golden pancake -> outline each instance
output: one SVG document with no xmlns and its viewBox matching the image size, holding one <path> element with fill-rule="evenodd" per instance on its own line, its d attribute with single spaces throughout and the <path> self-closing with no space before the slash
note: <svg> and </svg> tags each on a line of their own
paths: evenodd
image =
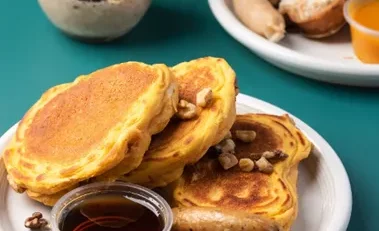
<svg viewBox="0 0 379 231">
<path fill-rule="evenodd" d="M 78 186 L 74 186 L 67 189 L 61 190 L 60 192 L 50 195 L 41 194 L 32 192 L 33 191 L 27 190 L 26 192 L 29 198 L 30 198 L 36 201 L 40 202 L 45 205 L 53 207 L 57 201 L 63 196 L 70 191 L 76 188 Z"/>
<path fill-rule="evenodd" d="M 125 170 L 133 169 L 133 167 L 138 167 L 138 165 L 141 161 L 143 156 L 139 153 L 145 153 L 151 139 L 148 135 L 144 137 L 140 137 L 136 143 L 133 143 L 130 148 L 128 157 L 125 157 L 124 160 L 115 167 L 102 175 L 107 175 L 112 172 L 113 169 L 119 169 L 125 163 Z M 67 189 L 65 189 L 58 192 L 50 195 L 33 192 L 29 190 L 26 190 L 27 195 L 34 200 L 38 201 L 48 206 L 52 206 L 65 194 L 79 186 L 81 184 L 77 184 Z M 89 180 L 93 183 L 97 179 L 93 178 Z M 84 185 L 87 182 L 83 182 Z"/>
<path fill-rule="evenodd" d="M 142 157 L 139 153 L 145 153 L 151 139 L 149 136 L 139 138 L 137 142 L 132 145 L 129 151 L 130 155 L 124 158 L 124 160 L 117 165 L 117 166 L 101 175 L 103 176 L 107 176 L 114 173 L 116 171 L 122 171 L 122 164 L 125 167 L 123 171 L 127 171 L 134 168 L 139 166 L 137 165 L 142 161 Z M 53 206 L 63 195 L 67 193 L 71 190 L 79 186 L 81 184 L 76 184 L 78 185 L 73 186 L 68 189 L 65 189 L 58 192 L 50 195 L 33 192 L 29 190 L 26 190 L 28 196 L 34 200 L 38 201 L 48 206 Z M 98 180 L 95 178 L 91 178 L 89 181 L 94 182 Z M 83 182 L 84 185 L 87 182 Z"/>
<path fill-rule="evenodd" d="M 172 119 L 167 127 L 160 133 L 153 137 L 152 142 L 141 164 L 138 168 L 123 176 L 119 177 L 119 180 L 136 183 L 150 187 L 164 186 L 180 177 L 185 165 L 197 162 L 205 153 L 209 147 L 219 142 L 226 135 L 233 123 L 235 118 L 235 98 L 236 94 L 235 83 L 235 73 L 225 60 L 219 58 L 207 57 L 179 64 L 172 68 L 174 74 L 179 85 L 179 98 L 187 101 L 196 105 L 196 96 L 198 92 L 205 88 L 211 88 L 213 92 L 213 99 L 212 103 L 209 107 L 203 108 L 197 118 L 190 120 L 186 120 Z"/>
<path fill-rule="evenodd" d="M 4 163 L 13 186 L 26 189 L 32 194 L 52 195 L 75 186 L 79 183 L 95 176 L 102 174 L 118 165 L 122 161 L 128 161 L 130 166 L 137 167 L 149 145 L 151 135 L 162 129 L 168 122 L 175 110 L 178 94 L 177 87 L 172 74 L 168 67 L 162 64 L 150 65 L 134 62 L 127 62 L 102 69 L 85 76 L 78 77 L 74 82 L 54 87 L 47 91 L 27 113 L 19 124 L 16 134 L 4 153 Z"/>
<path fill-rule="evenodd" d="M 278 222 L 285 230 L 289 230 L 297 215 L 298 205 L 298 200 L 296 187 L 298 168 L 298 163 L 309 155 L 312 145 L 302 133 L 297 129 L 288 115 L 279 116 L 260 114 L 249 114 L 245 115 L 238 115 L 231 131 L 236 145 L 236 155 L 238 159 L 249 157 L 251 153 L 261 153 L 268 151 L 280 150 L 289 155 L 284 161 L 274 164 L 274 172 L 270 174 L 265 174 L 258 171 L 246 172 L 241 171 L 238 165 L 228 170 L 224 170 L 218 161 L 216 152 L 213 148 L 196 164 L 186 167 L 182 177 L 174 184 L 173 203 L 179 206 L 189 206 L 212 207 L 246 211 L 265 216 Z M 254 130 L 256 134 L 256 139 L 250 143 L 240 142 L 235 136 L 235 130 Z"/>
<path fill-rule="evenodd" d="M 121 162 L 115 167 L 109 170 L 93 181 L 100 181 L 104 179 L 114 179 L 119 176 L 125 174 L 138 167 L 141 162 L 143 157 L 140 153 L 145 153 L 147 150 L 151 140 L 151 135 L 157 133 L 161 131 L 166 127 L 169 122 L 169 118 L 176 112 L 176 108 L 178 101 L 178 93 L 177 84 L 174 84 L 166 93 L 166 95 L 163 101 L 163 107 L 159 114 L 155 115 L 149 125 L 150 131 L 149 133 L 143 133 L 144 137 L 136 140 L 138 142 L 131 149 L 131 155 L 129 155 Z"/>
</svg>

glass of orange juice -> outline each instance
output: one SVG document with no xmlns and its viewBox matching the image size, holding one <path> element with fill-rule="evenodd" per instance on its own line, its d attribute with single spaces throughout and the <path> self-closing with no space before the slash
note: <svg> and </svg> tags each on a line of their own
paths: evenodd
<svg viewBox="0 0 379 231">
<path fill-rule="evenodd" d="M 352 43 L 354 51 L 356 55 L 362 62 L 372 64 L 379 64 L 379 0 L 348 0 L 345 4 L 344 11 L 344 15 L 346 19 L 350 26 L 351 31 Z"/>
</svg>

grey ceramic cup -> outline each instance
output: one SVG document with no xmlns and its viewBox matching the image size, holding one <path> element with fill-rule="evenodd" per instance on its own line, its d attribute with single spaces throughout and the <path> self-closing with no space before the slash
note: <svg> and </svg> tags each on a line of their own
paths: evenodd
<svg viewBox="0 0 379 231">
<path fill-rule="evenodd" d="M 151 4 L 151 0 L 37 0 L 50 21 L 58 28 L 66 34 L 77 39 L 89 42 L 107 42 L 122 36 L 129 32 L 141 20 Z"/>
</svg>

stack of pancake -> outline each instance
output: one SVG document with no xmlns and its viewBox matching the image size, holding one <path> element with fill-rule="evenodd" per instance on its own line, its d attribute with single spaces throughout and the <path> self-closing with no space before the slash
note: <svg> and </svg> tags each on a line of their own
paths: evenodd
<svg viewBox="0 0 379 231">
<path fill-rule="evenodd" d="M 207 108 L 203 109 L 196 119 L 186 121 L 180 120 L 172 120 L 163 132 L 154 137 L 148 151 L 145 153 L 144 158 L 140 166 L 136 169 L 118 178 L 121 180 L 135 183 L 150 187 L 164 186 L 180 177 L 183 171 L 185 165 L 196 163 L 206 152 L 213 145 L 221 141 L 229 131 L 235 119 L 236 113 L 235 104 L 236 96 L 235 73 L 223 59 L 205 58 L 179 64 L 172 68 L 174 74 L 179 86 L 179 98 L 195 104 L 197 92 L 205 88 L 211 88 L 213 92 L 212 104 Z"/>
<path fill-rule="evenodd" d="M 136 62 L 128 62 L 111 66 L 80 77 L 71 83 L 63 84 L 49 89 L 29 110 L 19 124 L 17 132 L 3 154 L 3 161 L 7 169 L 9 184 L 19 193 L 26 192 L 29 197 L 50 206 L 54 205 L 58 199 L 71 190 L 84 184 L 100 181 L 122 181 L 134 183 L 152 188 L 158 188 L 167 193 L 166 198 L 172 202 L 172 207 L 206 207 L 216 208 L 220 211 L 242 211 L 266 217 L 288 230 L 296 217 L 298 199 L 296 190 L 297 168 L 300 161 L 308 156 L 312 145 L 287 115 L 281 116 L 258 114 L 236 115 L 236 97 L 237 91 L 235 73 L 225 60 L 220 58 L 206 57 L 182 63 L 170 68 L 163 64 L 148 65 Z M 236 147 L 233 154 L 238 159 L 247 158 L 253 153 L 262 153 L 267 151 L 280 150 L 288 155 L 287 159 L 274 165 L 273 172 L 269 174 L 257 171 L 242 171 L 238 166 L 225 170 L 219 162 L 214 146 L 225 140 L 231 132 Z M 178 115 L 183 101 L 196 106 L 196 115 L 191 118 L 184 118 Z M 256 133 L 256 137 L 250 144 L 236 139 L 236 130 L 251 130 Z M 199 106 L 199 95 L 205 88 L 211 93 L 211 100 L 205 105 Z"/>
<path fill-rule="evenodd" d="M 210 147 L 225 136 L 235 119 L 235 73 L 224 59 L 208 57 L 180 64 L 172 68 L 162 64 L 150 65 L 134 62 L 123 63 L 102 69 L 85 76 L 81 76 L 71 83 L 59 85 L 48 90 L 26 114 L 19 125 L 16 134 L 4 153 L 3 158 L 8 174 L 8 180 L 11 186 L 20 193 L 25 191 L 30 197 L 47 205 L 54 205 L 59 198 L 69 191 L 87 182 L 124 180 L 152 187 L 157 185 L 162 186 L 179 178 L 186 164 L 193 163 L 200 159 Z M 197 117 L 187 120 L 175 118 L 179 98 L 196 105 L 196 94 L 204 88 L 211 88 L 213 97 L 209 107 L 199 108 Z"/>
</svg>

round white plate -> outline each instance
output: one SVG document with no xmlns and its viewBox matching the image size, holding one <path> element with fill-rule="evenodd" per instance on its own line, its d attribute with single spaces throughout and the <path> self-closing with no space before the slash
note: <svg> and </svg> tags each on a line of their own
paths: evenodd
<svg viewBox="0 0 379 231">
<path fill-rule="evenodd" d="M 293 73 L 310 78 L 333 83 L 361 86 L 379 86 L 379 65 L 370 65 L 361 63 L 355 56 L 352 49 L 350 39 L 349 30 L 347 26 L 336 35 L 326 39 L 320 40 L 313 40 L 306 38 L 299 34 L 292 34 L 288 33 L 284 39 L 278 44 L 268 41 L 250 30 L 241 23 L 234 14 L 232 10 L 231 0 L 208 0 L 211 9 L 214 15 L 223 28 L 233 37 L 238 41 L 260 57 L 278 67 Z"/>
<path fill-rule="evenodd" d="M 309 158 L 300 163 L 299 172 L 298 192 L 299 196 L 299 214 L 292 231 L 346 231 L 350 217 L 352 205 L 352 198 L 349 180 L 345 170 L 338 156 L 325 140 L 311 128 L 298 119 L 292 116 L 298 126 L 314 144 L 314 149 Z M 40 204 L 29 199 L 26 195 L 15 193 L 9 186 L 6 179 L 6 172 L 1 160 L 0 163 L 0 231 L 27 231 L 23 224 L 26 217 L 30 216 L 33 212 L 38 211 L 42 212 L 45 217 L 49 217 L 50 209 Z M 237 110 L 239 114 L 259 112 L 281 115 L 287 112 L 267 103 L 240 93 L 237 99 Z M 0 154 L 6 145 L 10 140 L 17 128 L 17 123 L 5 133 L 0 139 Z"/>
</svg>

